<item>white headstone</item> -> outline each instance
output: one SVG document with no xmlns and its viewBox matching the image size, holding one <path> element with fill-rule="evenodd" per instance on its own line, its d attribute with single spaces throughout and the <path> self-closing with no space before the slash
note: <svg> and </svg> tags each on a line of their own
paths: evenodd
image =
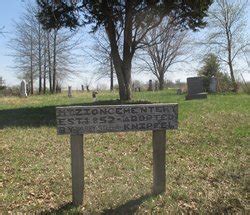
<svg viewBox="0 0 250 215">
<path fill-rule="evenodd" d="M 26 81 L 24 80 L 21 81 L 21 86 L 20 93 L 21 97 L 27 97 L 26 85 Z"/>
<path fill-rule="evenodd" d="M 3 80 L 1 76 L 0 78 L 0 87 L 4 86 L 3 85 Z"/>
<path fill-rule="evenodd" d="M 212 93 L 216 93 L 217 89 L 217 81 L 216 77 L 212 77 L 210 80 L 209 91 Z"/>
</svg>

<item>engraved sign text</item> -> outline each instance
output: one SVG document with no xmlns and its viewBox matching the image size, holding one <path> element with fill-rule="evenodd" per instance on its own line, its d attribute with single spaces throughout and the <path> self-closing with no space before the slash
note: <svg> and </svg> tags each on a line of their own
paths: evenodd
<svg viewBox="0 0 250 215">
<path fill-rule="evenodd" d="M 58 134 L 73 134 L 75 135 L 89 133 L 99 133 L 110 132 L 131 131 L 158 130 L 177 129 L 178 123 L 178 104 L 135 104 L 133 105 L 123 105 L 89 106 L 77 106 L 57 107 L 56 110 L 57 124 L 57 128 Z"/>
</svg>

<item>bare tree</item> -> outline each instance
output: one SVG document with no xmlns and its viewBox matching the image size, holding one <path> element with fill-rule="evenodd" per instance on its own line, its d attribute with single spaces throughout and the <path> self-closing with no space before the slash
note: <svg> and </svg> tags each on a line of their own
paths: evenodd
<svg viewBox="0 0 250 215">
<path fill-rule="evenodd" d="M 30 23 L 26 22 L 22 22 L 24 23 L 15 23 L 15 37 L 11 39 L 9 43 L 9 47 L 12 51 L 11 56 L 13 56 L 15 67 L 18 70 L 20 78 L 24 78 L 30 85 L 30 93 L 33 94 L 33 85 L 35 76 L 34 53 L 34 37 L 32 33 L 32 31 L 30 27 Z"/>
<path fill-rule="evenodd" d="M 229 69 L 234 92 L 237 92 L 238 87 L 235 78 L 235 72 L 234 65 L 235 61 L 243 52 L 250 43 L 246 39 L 244 32 L 246 26 L 244 20 L 245 9 L 247 2 L 243 3 L 239 0 L 232 2 L 228 0 L 216 0 L 215 7 L 210 11 L 209 16 L 209 25 L 210 27 L 207 40 L 212 50 L 216 52 L 220 59 L 228 65 Z"/>
<path fill-rule="evenodd" d="M 248 49 L 246 49 L 243 51 L 244 55 L 245 58 L 248 66 L 250 69 L 250 47 L 249 45 Z"/>
<path fill-rule="evenodd" d="M 15 30 L 13 38 L 9 41 L 9 46 L 12 51 L 11 56 L 13 56 L 15 67 L 21 75 L 18 76 L 21 78 L 25 78 L 30 85 L 30 93 L 33 94 L 34 90 L 34 83 L 38 78 L 38 87 L 39 93 L 46 93 L 46 87 L 47 77 L 48 75 L 50 92 L 55 94 L 57 82 L 67 78 L 71 75 L 77 72 L 73 65 L 76 63 L 75 56 L 72 52 L 72 50 L 77 48 L 79 41 L 73 37 L 77 34 L 76 33 L 63 30 L 59 30 L 55 29 L 50 32 L 42 28 L 42 27 L 36 16 L 38 8 L 37 5 L 28 4 L 25 9 L 25 12 L 22 16 L 20 21 L 15 23 Z"/>
<path fill-rule="evenodd" d="M 53 37 L 52 35 L 53 39 L 53 69 L 52 90 L 54 94 L 56 91 L 56 86 L 57 70 L 57 54 L 56 49 L 57 51 L 57 45 L 56 45 L 58 29 L 53 29 L 53 35 L 52 33 Z"/>
<path fill-rule="evenodd" d="M 45 38 L 46 43 L 47 57 L 44 58 L 47 60 L 47 67 L 49 82 L 49 91 L 52 92 L 53 92 L 52 89 L 52 65 L 51 60 L 52 62 L 51 53 L 51 35 L 49 31 L 48 30 Z"/>
<path fill-rule="evenodd" d="M 98 68 L 96 73 L 95 74 L 98 80 L 105 78 L 109 78 L 110 80 L 110 91 L 113 91 L 114 85 L 114 67 L 112 59 L 111 50 L 108 39 L 103 29 L 100 29 L 95 35 L 93 38 L 94 40 L 94 44 L 88 51 L 84 50 L 86 52 L 86 56 L 90 59 L 92 64 L 94 62 L 97 66 Z"/>
<path fill-rule="evenodd" d="M 5 31 L 4 33 L 4 28 L 6 27 L 3 26 L 1 27 L 0 28 L 0 35 L 4 35 Z"/>
<path fill-rule="evenodd" d="M 143 48 L 143 52 L 138 55 L 138 58 L 143 62 L 138 66 L 144 71 L 149 72 L 154 75 L 157 79 L 159 83 L 159 89 L 163 91 L 164 85 L 164 81 L 166 73 L 168 72 L 173 65 L 178 63 L 183 62 L 188 58 L 187 52 L 188 42 L 188 38 L 187 31 L 179 31 L 174 27 L 175 25 L 174 21 L 169 20 L 165 19 L 158 27 L 154 29 L 145 37 L 144 42 L 145 46 Z M 154 43 L 151 42 L 154 41 Z"/>
<path fill-rule="evenodd" d="M 15 67 L 21 75 L 18 76 L 21 78 L 25 78 L 29 85 L 30 93 L 33 94 L 34 92 L 34 83 L 37 78 L 39 79 L 39 94 L 42 90 L 42 63 L 44 56 L 42 54 L 44 48 L 45 48 L 43 40 L 44 31 L 41 27 L 41 25 L 38 21 L 35 15 L 36 15 L 38 7 L 33 6 L 35 5 L 28 4 L 25 8 L 25 13 L 21 17 L 21 21 L 14 23 L 14 30 L 15 28 L 14 36 L 10 40 L 9 47 L 12 51 L 11 55 L 13 56 L 14 62 Z"/>
<path fill-rule="evenodd" d="M 46 92 L 46 88 L 47 84 L 46 86 L 47 78 L 47 70 L 48 66 L 47 55 L 48 52 L 47 47 L 47 33 L 48 32 L 44 31 L 43 36 L 43 44 L 44 46 L 42 55 L 43 61 L 43 91 L 44 95 Z"/>
<path fill-rule="evenodd" d="M 90 77 L 86 77 L 83 79 L 83 83 L 86 88 L 87 92 L 91 91 L 90 90 L 90 87 L 93 80 L 94 76 Z"/>
</svg>

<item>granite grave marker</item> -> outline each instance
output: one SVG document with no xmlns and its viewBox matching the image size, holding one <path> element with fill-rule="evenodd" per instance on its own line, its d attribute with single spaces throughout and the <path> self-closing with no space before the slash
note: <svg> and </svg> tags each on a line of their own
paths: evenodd
<svg viewBox="0 0 250 215">
<path fill-rule="evenodd" d="M 191 78 L 187 78 L 187 81 L 188 93 L 186 97 L 186 100 L 197 99 L 203 99 L 207 98 L 207 93 L 204 92 L 204 81 L 203 77 L 189 77 Z"/>
<path fill-rule="evenodd" d="M 70 86 L 68 86 L 68 97 L 72 97 L 72 87 Z"/>
<path fill-rule="evenodd" d="M 153 81 L 151 80 L 149 80 L 148 91 L 153 91 Z"/>
</svg>

